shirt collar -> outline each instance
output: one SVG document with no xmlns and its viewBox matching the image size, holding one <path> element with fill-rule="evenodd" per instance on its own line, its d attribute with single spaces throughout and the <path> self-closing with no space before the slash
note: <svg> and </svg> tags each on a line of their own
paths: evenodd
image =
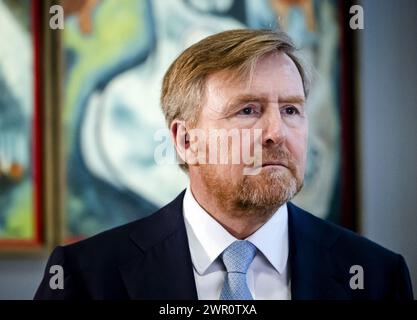
<svg viewBox="0 0 417 320">
<path fill-rule="evenodd" d="M 190 186 L 188 186 L 184 198 L 183 207 L 187 236 L 189 240 L 190 251 L 194 267 L 199 274 L 204 274 L 222 252 L 232 243 L 238 239 L 232 235 L 218 222 L 200 206 L 192 194 Z M 245 239 L 254 244 L 261 253 L 277 271 L 279 273 L 283 272 L 287 262 L 288 256 L 288 213 L 286 204 L 284 204 L 273 214 L 271 218 L 254 233 Z"/>
<path fill-rule="evenodd" d="M 287 205 L 283 204 L 272 216 L 272 217 L 255 232 L 246 239 L 254 244 L 258 249 L 267 259 L 279 274 L 283 272 L 287 263 L 289 250 L 288 239 L 288 214 Z"/>
</svg>

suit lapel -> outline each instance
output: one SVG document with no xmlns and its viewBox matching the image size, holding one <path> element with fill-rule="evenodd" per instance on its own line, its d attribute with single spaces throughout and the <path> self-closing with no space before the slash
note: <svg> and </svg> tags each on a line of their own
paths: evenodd
<svg viewBox="0 0 417 320">
<path fill-rule="evenodd" d="M 338 275 L 335 269 L 332 261 L 330 248 L 337 239 L 337 233 L 325 232 L 318 227 L 314 217 L 290 203 L 288 204 L 289 220 L 290 266 L 292 299 L 297 300 L 347 299 L 349 299 L 349 294 L 343 286 L 343 280 Z"/>
<path fill-rule="evenodd" d="M 184 190 L 175 200 L 151 216 L 143 220 L 141 224 L 131 234 L 131 238 L 138 248 L 136 254 L 130 261 L 118 268 L 121 274 L 129 295 L 133 299 L 197 299 L 197 292 L 195 283 L 191 258 L 182 211 L 182 206 Z"/>
</svg>

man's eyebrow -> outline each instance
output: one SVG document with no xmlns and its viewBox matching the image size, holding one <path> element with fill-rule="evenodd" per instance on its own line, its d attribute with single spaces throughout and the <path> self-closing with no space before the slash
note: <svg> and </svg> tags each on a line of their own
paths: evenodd
<svg viewBox="0 0 417 320">
<path fill-rule="evenodd" d="M 268 102 L 268 97 L 265 95 L 243 94 L 236 96 L 229 100 L 227 104 L 228 109 L 231 107 L 241 104 L 241 103 L 253 101 L 260 102 Z M 305 100 L 304 96 L 300 95 L 288 95 L 280 97 L 279 98 L 279 103 L 285 103 L 304 104 Z"/>
<path fill-rule="evenodd" d="M 280 97 L 279 100 L 280 103 L 289 103 L 300 104 L 304 104 L 305 102 L 305 100 L 304 96 L 298 95 L 290 95 L 288 96 Z"/>
<path fill-rule="evenodd" d="M 229 102 L 228 105 L 233 105 L 238 104 L 243 102 L 256 101 L 260 101 L 260 102 L 268 100 L 266 96 L 261 95 L 247 94 L 242 94 L 232 98 Z"/>
</svg>

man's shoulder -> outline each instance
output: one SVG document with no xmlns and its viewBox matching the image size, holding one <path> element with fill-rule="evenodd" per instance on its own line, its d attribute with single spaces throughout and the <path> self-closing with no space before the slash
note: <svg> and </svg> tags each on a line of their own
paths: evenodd
<svg viewBox="0 0 417 320">
<path fill-rule="evenodd" d="M 403 299 L 408 300 L 413 298 L 411 283 L 408 269 L 403 257 L 356 233 L 328 221 L 319 218 L 289 203 L 289 225 L 292 248 L 292 260 L 298 267 L 297 271 L 303 273 L 301 269 L 308 266 L 309 270 L 313 269 L 319 278 L 321 276 L 323 281 L 333 279 L 337 285 L 330 290 L 337 293 L 340 288 L 341 297 L 352 299 Z M 365 290 L 352 290 L 352 280 L 353 274 L 364 281 L 362 285 Z"/>
<path fill-rule="evenodd" d="M 135 249 L 135 244 L 130 238 L 131 232 L 140 228 L 151 217 L 149 216 L 108 230 L 107 230 L 77 242 L 57 247 L 51 256 L 58 254 L 62 256 L 58 259 L 70 264 L 72 269 L 95 269 L 95 267 L 110 267 L 113 265 L 123 263 L 131 254 L 135 250 L 140 254 L 140 250 Z"/>
<path fill-rule="evenodd" d="M 181 213 L 180 208 L 183 192 L 177 198 L 167 205 L 149 216 L 111 229 L 75 243 L 56 247 L 49 257 L 45 270 L 43 279 L 35 296 L 36 299 L 76 299 L 91 298 L 100 299 L 127 298 L 126 281 L 137 278 L 136 270 L 142 265 L 148 249 L 153 246 L 157 247 L 161 243 L 166 240 L 170 240 L 170 235 L 181 234 Z M 50 289 L 51 267 L 59 265 L 65 273 L 65 290 L 54 291 Z"/>
<path fill-rule="evenodd" d="M 60 248 L 69 260 L 77 263 L 79 268 L 94 265 L 94 262 L 101 263 L 116 264 L 120 264 L 129 259 L 134 255 L 138 255 L 149 247 L 162 240 L 176 230 L 180 223 L 179 201 L 184 193 L 181 193 L 177 198 L 165 206 L 148 216 L 114 228 L 102 232 L 83 240 L 61 247 Z"/>
<path fill-rule="evenodd" d="M 289 208 L 292 214 L 293 223 L 295 228 L 294 232 L 300 232 L 305 241 L 310 241 L 315 242 L 320 246 L 328 248 L 334 257 L 343 260 L 347 260 L 351 262 L 362 262 L 367 261 L 373 264 L 384 263 L 385 265 L 388 263 L 396 264 L 400 258 L 400 255 L 355 232 L 327 220 L 322 219 L 298 207 L 293 204 L 289 204 Z"/>
</svg>

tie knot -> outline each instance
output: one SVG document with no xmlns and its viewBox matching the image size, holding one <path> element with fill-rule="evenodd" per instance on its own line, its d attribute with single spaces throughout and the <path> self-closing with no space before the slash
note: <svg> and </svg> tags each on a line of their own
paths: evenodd
<svg viewBox="0 0 417 320">
<path fill-rule="evenodd" d="M 246 273 L 256 254 L 257 248 L 250 242 L 246 240 L 239 240 L 234 242 L 228 247 L 223 251 L 222 256 L 223 262 L 225 266 L 228 273 L 233 272 Z"/>
</svg>

